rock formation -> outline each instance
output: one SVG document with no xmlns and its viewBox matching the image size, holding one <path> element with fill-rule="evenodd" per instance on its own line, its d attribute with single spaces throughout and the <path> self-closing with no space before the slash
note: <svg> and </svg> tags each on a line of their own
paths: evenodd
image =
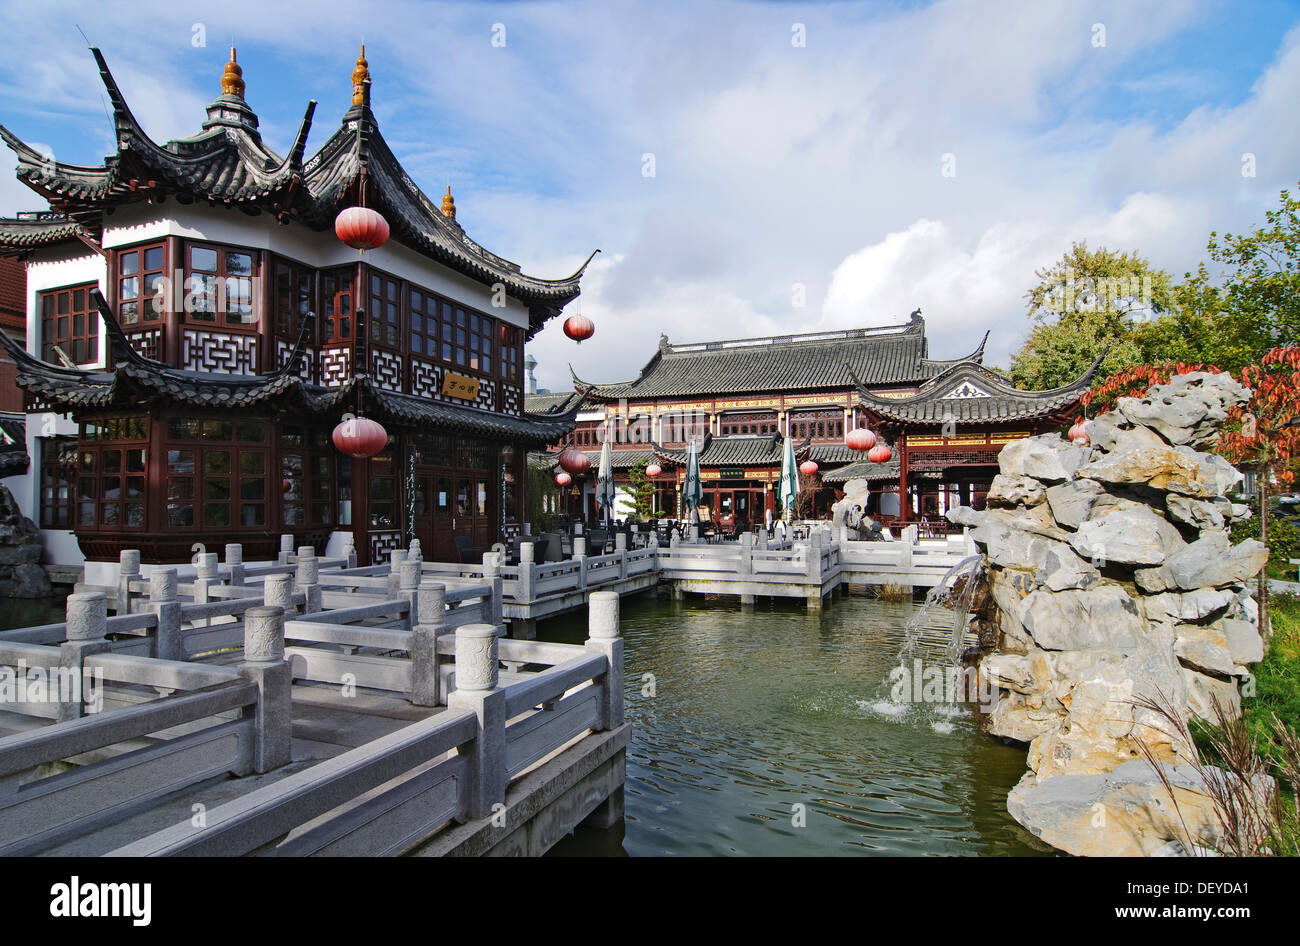
<svg viewBox="0 0 1300 946">
<path fill-rule="evenodd" d="M 31 520 L 23 516 L 9 490 L 0 484 L 0 597 L 34 598 L 52 595 L 52 589 L 45 571 L 39 563 L 43 552 L 37 527 Z"/>
<path fill-rule="evenodd" d="M 981 659 L 981 673 L 998 688 L 998 699 L 984 723 L 989 733 L 1028 743 L 1029 772 L 1008 798 L 1009 811 L 1032 832 L 1070 853 L 1153 853 L 1171 841 L 1167 796 L 1138 747 L 1141 741 L 1180 778 L 1193 751 L 1159 714 L 1140 705 L 1144 699 L 1171 706 L 1185 718 L 1212 719 L 1215 699 L 1234 716 L 1240 713 L 1238 681 L 1263 654 L 1256 609 L 1245 584 L 1267 560 L 1267 549 L 1254 539 L 1231 546 L 1227 526 L 1251 513 L 1223 496 L 1241 476 L 1226 460 L 1208 452 L 1231 408 L 1244 404 L 1249 392 L 1228 376 L 1191 372 L 1155 389 L 1145 398 L 1120 398 L 1116 409 L 1088 423 L 1089 446 L 1074 444 L 1053 433 L 1006 445 L 983 512 L 959 506 L 948 519 L 965 526 L 986 559 L 985 576 L 993 606 L 977 614 L 981 644 L 994 644 Z M 1097 802 L 1094 796 L 1121 799 L 1126 815 L 1103 827 L 1078 812 Z"/>
</svg>

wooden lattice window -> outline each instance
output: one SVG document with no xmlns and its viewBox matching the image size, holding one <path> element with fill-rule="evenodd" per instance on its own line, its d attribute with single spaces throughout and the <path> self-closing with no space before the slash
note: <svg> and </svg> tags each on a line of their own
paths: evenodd
<svg viewBox="0 0 1300 946">
<path fill-rule="evenodd" d="M 522 332 L 519 328 L 502 323 L 500 327 L 501 350 L 500 357 L 500 375 L 504 380 L 516 383 L 521 383 L 522 377 Z"/>
<path fill-rule="evenodd" d="M 719 420 L 720 435 L 768 435 L 778 432 L 777 415 L 773 412 L 755 413 L 733 414 L 722 415 Z"/>
<path fill-rule="evenodd" d="M 281 461 L 281 517 L 283 526 L 327 526 L 332 524 L 333 514 L 332 493 L 333 468 L 331 448 L 328 434 L 322 430 L 305 428 L 298 425 L 286 424 L 282 429 L 280 441 Z"/>
<path fill-rule="evenodd" d="M 148 422 L 142 415 L 94 419 L 82 424 L 76 478 L 77 514 L 77 529 L 114 531 L 145 528 L 146 522 L 146 493 Z"/>
<path fill-rule="evenodd" d="M 398 280 L 372 270 L 370 274 L 366 313 L 370 328 L 369 338 L 372 342 L 394 348 L 400 347 L 401 331 L 401 307 L 400 284 Z"/>
<path fill-rule="evenodd" d="M 244 420 L 173 418 L 168 421 L 166 436 L 166 523 L 170 529 L 210 528 L 264 528 L 267 523 L 268 477 L 266 424 L 260 420 Z"/>
<path fill-rule="evenodd" d="M 72 527 L 73 517 L 73 499 L 76 480 L 75 473 L 75 460 L 68 457 L 70 449 L 75 457 L 75 443 L 68 438 L 41 438 L 41 489 L 40 520 L 42 529 L 68 529 Z"/>
<path fill-rule="evenodd" d="M 409 293 L 409 341 L 411 354 L 434 359 L 439 358 L 439 300 L 433 295 L 412 287 Z"/>
<path fill-rule="evenodd" d="M 188 319 L 192 321 L 224 324 L 228 326 L 254 325 L 257 320 L 254 291 L 258 273 L 258 256 L 251 251 L 237 248 L 191 244 L 186 251 L 186 288 L 185 307 Z"/>
<path fill-rule="evenodd" d="M 315 270 L 294 262 L 281 259 L 275 265 L 274 323 L 276 332 L 286 338 L 296 339 L 303 318 L 312 310 L 314 305 Z"/>
<path fill-rule="evenodd" d="M 119 250 L 116 255 L 117 273 L 117 307 L 119 322 L 124 326 L 161 322 L 167 307 L 167 297 L 165 269 L 165 244 L 159 243 L 154 245 L 134 247 L 128 250 Z"/>
<path fill-rule="evenodd" d="M 56 351 L 56 346 L 75 364 L 95 363 L 98 359 L 99 317 L 90 301 L 90 290 L 96 288 L 95 282 L 76 286 L 43 292 L 40 296 L 42 359 L 53 364 L 63 364 Z"/>
<path fill-rule="evenodd" d="M 345 342 L 354 340 L 355 318 L 353 310 L 353 282 L 354 274 L 352 268 L 347 268 L 320 273 L 323 316 L 324 342 Z"/>
<path fill-rule="evenodd" d="M 443 360 L 459 367 L 490 374 L 492 370 L 492 326 L 495 320 L 444 301 L 441 306 L 442 350 Z"/>
</svg>

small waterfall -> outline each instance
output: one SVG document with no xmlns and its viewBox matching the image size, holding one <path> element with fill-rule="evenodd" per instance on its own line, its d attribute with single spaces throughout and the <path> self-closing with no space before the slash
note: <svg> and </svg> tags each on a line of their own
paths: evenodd
<svg viewBox="0 0 1300 946">
<path fill-rule="evenodd" d="M 927 594 L 922 605 L 905 625 L 903 642 L 895 660 L 895 670 L 877 688 L 874 700 L 860 701 L 859 705 L 878 714 L 893 717 L 907 716 L 912 704 L 919 704 L 931 719 L 932 728 L 941 733 L 952 732 L 951 717 L 961 712 L 960 705 L 951 698 L 960 691 L 961 657 L 966 647 L 966 635 L 974 589 L 983 569 L 983 555 L 976 554 L 964 558 L 952 567 Z M 937 670 L 942 676 L 940 691 L 944 696 L 939 700 L 932 699 L 931 674 Z M 952 607 L 951 624 L 935 620 L 934 611 L 946 604 Z M 942 656 L 939 666 L 926 658 L 925 650 L 933 654 L 936 649 Z M 899 699 L 900 673 L 906 678 L 901 688 L 907 698 Z M 928 678 L 922 693 L 916 692 L 922 676 Z M 953 593 L 954 587 L 963 576 L 966 580 L 959 592 Z M 918 662 L 925 670 L 918 675 Z"/>
</svg>

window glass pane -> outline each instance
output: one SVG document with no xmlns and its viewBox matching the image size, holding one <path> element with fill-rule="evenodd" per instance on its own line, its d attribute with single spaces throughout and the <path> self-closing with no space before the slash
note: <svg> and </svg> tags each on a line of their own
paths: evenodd
<svg viewBox="0 0 1300 946">
<path fill-rule="evenodd" d="M 234 252 L 226 252 L 226 268 L 227 274 L 232 275 L 248 276 L 252 274 L 252 257 L 250 254 Z"/>
<path fill-rule="evenodd" d="M 205 453 L 204 460 L 204 472 L 212 474 L 228 474 L 230 470 L 230 452 L 223 450 L 210 450 Z"/>
<path fill-rule="evenodd" d="M 157 270 L 161 270 L 163 266 L 163 251 L 162 247 L 155 247 L 144 250 L 144 268 L 146 271 Z"/>
<path fill-rule="evenodd" d="M 167 513 L 168 525 L 172 527 L 187 527 L 194 525 L 194 508 L 192 504 L 183 504 L 169 503 L 167 507 Z"/>
<path fill-rule="evenodd" d="M 119 255 L 119 273 L 123 276 L 133 275 L 138 272 L 138 263 L 139 265 L 138 253 L 133 251 Z"/>
<path fill-rule="evenodd" d="M 208 526 L 226 526 L 230 524 L 229 506 L 224 504 L 218 505 L 205 504 L 204 509 L 204 524 Z"/>
<path fill-rule="evenodd" d="M 217 250 L 204 247 L 191 247 L 191 265 L 192 269 L 210 272 L 217 272 Z"/>
</svg>

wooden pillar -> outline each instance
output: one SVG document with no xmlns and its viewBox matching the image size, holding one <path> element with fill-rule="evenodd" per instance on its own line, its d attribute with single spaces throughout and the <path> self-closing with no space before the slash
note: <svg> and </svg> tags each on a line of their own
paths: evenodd
<svg viewBox="0 0 1300 946">
<path fill-rule="evenodd" d="M 898 491 L 899 495 L 899 513 L 900 521 L 904 523 L 909 522 L 910 506 L 910 500 L 908 494 L 908 487 L 907 470 L 908 458 L 905 432 L 900 430 L 897 436 L 896 443 L 900 466 Z"/>
</svg>

